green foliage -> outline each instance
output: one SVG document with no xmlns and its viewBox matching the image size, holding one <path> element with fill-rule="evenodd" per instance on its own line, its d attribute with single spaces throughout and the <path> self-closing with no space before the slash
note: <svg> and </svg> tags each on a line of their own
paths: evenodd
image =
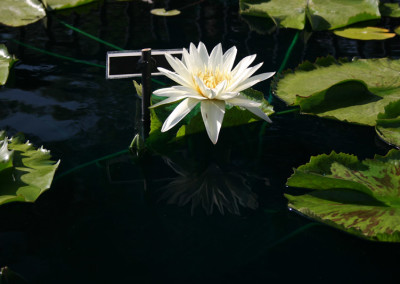
<svg viewBox="0 0 400 284">
<path fill-rule="evenodd" d="M 362 59 L 345 62 L 337 61 L 330 57 L 318 60 L 315 64 L 307 63 L 302 64 L 294 73 L 287 72 L 275 85 L 274 93 L 289 105 L 299 105 L 302 112 L 353 123 L 375 126 L 378 114 L 384 111 L 385 106 L 391 102 L 396 101 L 400 98 L 400 79 L 398 75 L 400 71 L 400 60 L 394 60 L 385 58 L 377 59 Z"/>
<path fill-rule="evenodd" d="M 379 19 L 381 16 L 379 10 L 379 0 L 355 0 L 351 1 L 335 0 L 315 0 L 311 1 L 303 0 L 291 0 L 283 2 L 279 0 L 266 0 L 262 1 L 246 0 L 240 0 L 240 13 L 243 15 L 263 17 L 271 18 L 277 25 L 287 28 L 304 29 L 306 24 L 307 18 L 313 30 L 330 30 L 339 28 L 363 21 Z"/>
<path fill-rule="evenodd" d="M 300 29 L 304 29 L 306 17 L 305 16 L 305 9 L 307 4 L 307 0 L 289 0 L 285 1 L 285 5 L 282 5 L 282 1 L 277 0 L 265 1 L 256 1 L 240 0 L 240 12 L 242 15 L 253 16 L 268 18 L 272 19 L 275 23 L 277 25 L 288 28 Z"/>
<path fill-rule="evenodd" d="M 52 10 L 58 10 L 72 8 L 94 2 L 99 0 L 42 0 L 44 4 Z"/>
<path fill-rule="evenodd" d="M 0 24 L 2 24 L 15 27 L 27 25 L 35 22 L 45 17 L 46 15 L 46 10 L 58 10 L 71 8 L 82 5 L 90 3 L 99 0 L 30 0 L 2 0 L 0 7 Z"/>
<path fill-rule="evenodd" d="M 399 3 L 380 3 L 379 7 L 381 15 L 384 16 L 398 18 L 396 17 L 400 17 L 400 8 Z"/>
<path fill-rule="evenodd" d="M 43 6 L 39 0 L 17 0 L 19 1 L 11 0 L 2 0 L 0 7 L 0 23 L 5 25 L 14 27 L 27 25 L 35 22 L 46 16 L 45 10 Z"/>
<path fill-rule="evenodd" d="M 14 201 L 33 202 L 45 191 L 49 189 L 55 172 L 58 166 L 59 162 L 56 163 L 50 160 L 50 152 L 42 147 L 36 150 L 29 142 L 24 142 L 24 136 L 18 135 L 12 138 L 8 139 L 4 131 L 0 131 L 0 181 L 1 185 L 0 190 L 0 205 Z"/>
<path fill-rule="evenodd" d="M 160 9 L 153 9 L 149 12 L 151 12 L 151 14 L 158 16 L 175 16 L 180 14 L 181 12 L 178 10 L 168 10 L 168 11 L 163 8 L 158 8 Z"/>
<path fill-rule="evenodd" d="M 355 156 L 341 153 L 337 154 L 333 151 L 331 154 L 312 157 L 309 163 L 296 169 L 294 173 L 287 181 L 287 186 L 305 188 L 315 190 L 309 193 L 297 196 L 285 194 L 289 201 L 289 207 L 294 209 L 310 217 L 355 235 L 377 241 L 400 242 L 400 184 L 400 151 L 392 149 L 386 156 L 376 156 L 372 159 L 368 159 L 360 162 Z"/>
<path fill-rule="evenodd" d="M 388 104 L 385 108 L 384 112 L 379 114 L 376 123 L 376 131 L 381 138 L 388 143 L 397 147 L 400 147 L 400 100 Z"/>
<path fill-rule="evenodd" d="M 395 36 L 397 34 L 393 33 L 390 33 L 389 30 L 383 28 L 373 27 L 352 27 L 350 28 L 346 28 L 335 30 L 334 29 L 334 34 L 335 34 L 342 37 L 359 40 L 383 40 L 391 38 Z"/>
<path fill-rule="evenodd" d="M 138 81 L 133 80 L 133 82 L 136 92 L 139 97 L 142 97 L 142 85 L 137 82 Z"/>
<path fill-rule="evenodd" d="M 5 45 L 4 44 L 0 44 L 0 85 L 4 85 L 6 82 L 8 78 L 10 69 L 11 69 L 13 65 L 17 60 L 14 56 L 9 54 L 7 49 Z"/>
</svg>

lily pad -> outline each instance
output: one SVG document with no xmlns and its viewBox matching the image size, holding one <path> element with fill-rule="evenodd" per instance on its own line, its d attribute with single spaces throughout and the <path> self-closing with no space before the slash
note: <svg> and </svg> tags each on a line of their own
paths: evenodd
<svg viewBox="0 0 400 284">
<path fill-rule="evenodd" d="M 388 29 L 381 28 L 377 27 L 350 27 L 352 28 L 347 28 L 335 30 L 333 31 L 336 35 L 347 38 L 359 40 L 383 40 L 394 37 L 397 34 L 393 33 L 390 33 Z"/>
<path fill-rule="evenodd" d="M 289 202 L 289 207 L 298 211 L 305 215 L 355 235 L 375 241 L 400 242 L 400 151 L 393 149 L 385 156 L 376 155 L 373 159 L 367 159 L 360 162 L 357 157 L 352 155 L 332 152 L 331 154 L 312 157 L 309 163 L 299 167 L 287 181 L 288 186 L 316 190 L 309 193 L 296 196 L 287 194 L 285 195 Z"/>
<path fill-rule="evenodd" d="M 181 12 L 178 10 L 168 10 L 168 11 L 163 8 L 158 8 L 160 9 L 153 9 L 149 12 L 151 12 L 151 14 L 158 16 L 175 16 L 180 14 Z"/>
<path fill-rule="evenodd" d="M 0 154 L 0 205 L 10 202 L 16 201 L 25 202 L 33 202 L 44 192 L 49 189 L 55 172 L 58 166 L 59 162 L 54 162 L 50 160 L 50 152 L 42 147 L 37 150 L 29 141 L 24 142 L 25 138 L 21 135 L 8 139 L 4 131 L 0 131 L 0 143 L 1 147 Z"/>
<path fill-rule="evenodd" d="M 400 7 L 399 3 L 380 3 L 379 9 L 382 16 L 392 17 L 396 18 L 400 17 Z"/>
<path fill-rule="evenodd" d="M 314 64 L 304 62 L 294 73 L 287 73 L 276 83 L 274 93 L 289 105 L 299 105 L 302 112 L 353 123 L 375 126 L 378 114 L 384 111 L 384 107 L 390 103 L 400 99 L 400 79 L 398 75 L 400 71 L 400 60 L 394 60 L 386 58 L 376 59 L 361 59 L 350 62 L 337 61 L 331 57 L 320 59 Z"/>
<path fill-rule="evenodd" d="M 9 72 L 13 65 L 17 60 L 14 56 L 9 54 L 7 49 L 5 45 L 4 44 L 0 44 L 0 85 L 4 85 L 6 82 L 8 78 Z"/>
<path fill-rule="evenodd" d="M 0 7 L 0 23 L 9 26 L 17 27 L 27 25 L 35 22 L 46 16 L 46 12 L 42 4 L 39 0 L 2 0 Z"/>
<path fill-rule="evenodd" d="M 379 114 L 376 123 L 376 130 L 378 134 L 382 139 L 388 143 L 397 147 L 400 147 L 400 101 L 396 101 L 391 103 L 386 106 L 384 112 Z"/>
<path fill-rule="evenodd" d="M 44 4 L 52 9 L 52 10 L 67 9 L 83 5 L 94 2 L 99 1 L 97 0 L 42 0 Z"/>
<path fill-rule="evenodd" d="M 351 1 L 335 0 L 315 0 L 311 1 L 303 0 L 291 0 L 287 1 L 283 4 L 281 0 L 266 0 L 262 1 L 246 0 L 240 0 L 240 13 L 244 15 L 263 17 L 270 17 L 279 25 L 286 28 L 293 28 L 302 30 L 305 26 L 306 18 L 308 19 L 313 30 L 328 30 L 335 29 L 350 25 L 359 22 L 370 20 L 380 19 L 379 4 L 379 0 L 355 0 Z"/>
<path fill-rule="evenodd" d="M 240 13 L 244 15 L 262 17 L 267 18 L 271 18 L 277 25 L 288 28 L 300 29 L 300 30 L 304 29 L 306 18 L 305 13 L 307 4 L 307 0 L 286 0 L 284 6 L 281 0 L 261 1 L 240 0 Z"/>
</svg>

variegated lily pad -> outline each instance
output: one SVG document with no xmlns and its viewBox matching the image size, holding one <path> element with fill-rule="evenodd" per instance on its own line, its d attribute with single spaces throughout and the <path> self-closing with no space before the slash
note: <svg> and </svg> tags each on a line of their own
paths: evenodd
<svg viewBox="0 0 400 284">
<path fill-rule="evenodd" d="M 384 112 L 379 114 L 376 124 L 376 130 L 378 134 L 382 139 L 388 143 L 397 147 L 400 147 L 400 99 L 399 101 L 393 102 L 386 106 Z"/>
<path fill-rule="evenodd" d="M 289 201 L 289 207 L 310 217 L 355 235 L 375 241 L 400 242 L 400 151 L 392 149 L 386 156 L 377 156 L 373 159 L 368 159 L 361 162 L 355 156 L 342 153 L 338 154 L 334 153 L 312 157 L 309 163 L 299 167 L 287 181 L 287 185 L 292 187 L 307 188 L 315 191 L 298 196 L 285 194 Z"/>
</svg>

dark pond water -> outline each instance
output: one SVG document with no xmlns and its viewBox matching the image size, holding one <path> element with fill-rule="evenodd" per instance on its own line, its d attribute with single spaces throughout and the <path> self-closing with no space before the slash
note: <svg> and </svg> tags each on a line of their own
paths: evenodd
<svg viewBox="0 0 400 284">
<path fill-rule="evenodd" d="M 369 242 L 317 223 L 288 210 L 284 192 L 294 192 L 284 185 L 295 167 L 307 162 L 310 156 L 334 151 L 356 154 L 362 159 L 385 153 L 391 148 L 378 139 L 373 128 L 354 125 L 291 113 L 273 117 L 274 124 L 266 127 L 261 123 L 222 130 L 218 144 L 213 147 L 205 133 L 188 138 L 181 144 L 166 148 L 162 155 L 149 155 L 142 162 L 135 162 L 126 150 L 136 132 L 137 100 L 131 79 L 105 80 L 105 68 L 86 65 L 48 55 L 16 43 L 13 39 L 47 51 L 103 65 L 108 47 L 70 30 L 58 21 L 62 20 L 125 49 L 188 47 L 189 43 L 202 41 L 210 48 L 221 41 L 225 50 L 234 45 L 238 48 L 238 59 L 256 52 L 258 62 L 265 62 L 260 72 L 277 71 L 297 31 L 280 29 L 265 35 L 250 30 L 248 24 L 240 18 L 236 1 L 182 1 L 155 1 L 154 5 L 139 1 L 96 4 L 54 15 L 49 18 L 47 30 L 40 22 L 21 28 L 0 27 L 0 38 L 20 60 L 14 69 L 7 85 L 0 89 L 0 129 L 6 129 L 11 136 L 21 130 L 33 144 L 50 149 L 54 158 L 62 161 L 51 190 L 42 195 L 35 204 L 10 204 L 0 207 L 0 266 L 8 266 L 33 283 L 287 283 L 293 281 L 300 283 L 398 283 L 397 273 L 400 256 L 400 245 Z M 291 54 L 287 67 L 294 67 L 304 60 L 314 61 L 317 57 L 331 55 L 338 57 L 400 57 L 400 37 L 380 42 L 359 42 L 336 37 L 330 31 L 311 34 L 306 43 L 302 33 Z M 148 12 L 155 7 L 184 8 L 179 16 L 168 18 L 155 17 Z M 276 110 L 286 110 L 285 105 L 276 99 L 272 102 Z M 255 87 L 268 95 L 269 81 Z M 381 26 L 392 27 L 398 25 L 396 21 L 382 20 Z M 212 197 L 219 201 L 220 208 L 214 205 Z"/>
</svg>

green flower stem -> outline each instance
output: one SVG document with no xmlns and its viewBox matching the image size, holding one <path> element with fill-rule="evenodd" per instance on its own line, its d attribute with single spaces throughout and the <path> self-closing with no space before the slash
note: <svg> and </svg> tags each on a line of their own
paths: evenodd
<svg viewBox="0 0 400 284">
<path fill-rule="evenodd" d="M 128 149 L 124 149 L 126 150 L 119 151 L 115 153 L 107 155 L 103 157 L 93 160 L 89 162 L 84 163 L 66 171 L 56 176 L 55 181 L 59 180 L 59 179 L 64 177 L 76 171 L 86 167 L 97 163 L 101 161 L 105 160 L 122 155 L 123 154 L 129 153 L 129 151 Z"/>
<path fill-rule="evenodd" d="M 59 58 L 67 60 L 74 62 L 102 68 L 106 68 L 106 66 L 89 62 L 87 61 L 74 58 L 62 55 L 45 50 L 41 49 L 25 43 L 23 43 L 17 40 L 13 39 L 10 40 L 20 45 L 25 47 L 42 53 L 48 55 Z"/>
<path fill-rule="evenodd" d="M 289 47 L 279 68 L 276 75 L 279 75 L 283 70 L 286 67 L 287 63 L 288 60 L 294 47 L 297 42 L 297 41 L 299 37 L 300 31 L 301 30 L 297 31 Z M 271 88 L 270 86 L 269 93 L 268 101 L 271 105 L 273 98 L 273 97 Z"/>
<path fill-rule="evenodd" d="M 59 23 L 70 29 L 83 35 L 96 41 L 112 48 L 120 51 L 124 51 L 124 49 L 113 44 L 103 40 L 97 37 L 83 31 L 71 25 L 70 25 L 63 21 L 56 18 L 55 18 Z"/>
</svg>

